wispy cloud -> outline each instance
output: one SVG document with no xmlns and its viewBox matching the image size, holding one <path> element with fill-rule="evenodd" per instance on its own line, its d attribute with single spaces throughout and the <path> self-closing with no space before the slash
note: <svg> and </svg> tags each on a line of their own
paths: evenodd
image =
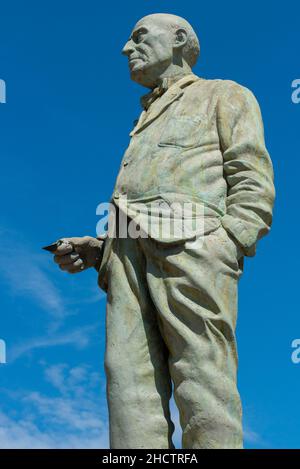
<svg viewBox="0 0 300 469">
<path fill-rule="evenodd" d="M 0 231 L 0 254 L 1 258 L 0 269 L 0 277 L 7 284 L 12 295 L 29 299 L 35 303 L 39 308 L 47 312 L 49 317 L 52 318 L 52 329 L 59 327 L 62 323 L 64 318 L 74 315 L 74 305 L 97 303 L 105 298 L 105 293 L 101 291 L 97 285 L 96 277 L 93 285 L 86 286 L 83 282 L 78 282 L 76 293 L 81 292 L 80 296 L 67 295 L 59 289 L 51 279 L 48 271 L 53 270 L 53 263 L 51 259 L 43 253 L 39 253 L 33 250 L 18 238 L 15 233 Z M 58 280 L 64 274 L 57 269 Z"/>
<path fill-rule="evenodd" d="M 58 395 L 53 397 L 35 391 L 19 394 L 19 400 L 23 406 L 18 416 L 11 412 L 7 414 L 0 412 L 0 448 L 9 448 L 108 448 L 108 432 L 106 414 L 103 408 L 103 400 L 101 396 L 105 386 L 97 373 L 91 371 L 89 367 L 84 365 L 71 368 L 66 364 L 58 364 L 45 368 L 45 379 L 51 383 Z"/>
<path fill-rule="evenodd" d="M 21 257 L 15 252 L 10 254 L 10 263 L 8 263 L 6 259 L 3 259 L 1 265 L 1 273 L 13 291 L 14 295 L 26 296 L 37 302 L 38 305 L 52 315 L 60 318 L 66 314 L 64 303 L 61 294 L 38 265 L 32 265 L 28 259 Z"/>
<path fill-rule="evenodd" d="M 0 411 L 0 448 L 4 449 L 89 449 L 108 448 L 107 431 L 100 428 L 97 432 L 94 431 L 92 435 L 88 432 L 79 434 L 73 433 L 57 432 L 42 430 L 28 419 L 18 420 L 17 421 L 7 416 Z"/>
<path fill-rule="evenodd" d="M 68 332 L 63 334 L 56 334 L 52 336 L 48 336 L 36 337 L 27 341 L 24 341 L 20 344 L 15 345 L 9 352 L 8 359 L 9 363 L 12 363 L 23 355 L 32 351 L 39 348 L 51 347 L 63 345 L 71 345 L 76 347 L 80 349 L 84 348 L 89 345 L 90 341 L 91 335 L 97 328 L 99 324 L 94 324 L 82 327 L 79 327 Z"/>
<path fill-rule="evenodd" d="M 63 297 L 59 289 L 55 286 L 46 273 L 44 268 L 45 262 L 43 256 L 34 252 L 19 239 L 14 234 L 1 232 L 0 235 L 0 253 L 1 259 L 0 270 L 0 274 L 14 296 L 26 297 L 35 302 L 41 308 L 49 314 L 57 318 L 60 318 L 67 314 Z"/>
<path fill-rule="evenodd" d="M 260 447 L 262 446 L 266 446 L 266 443 L 262 436 L 248 427 L 249 426 L 245 426 L 243 431 L 245 444 L 246 443 L 252 445 L 256 445 Z"/>
</svg>

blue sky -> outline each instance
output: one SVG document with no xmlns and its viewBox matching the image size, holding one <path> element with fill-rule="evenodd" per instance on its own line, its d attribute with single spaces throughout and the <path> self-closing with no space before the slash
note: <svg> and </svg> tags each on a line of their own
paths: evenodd
<svg viewBox="0 0 300 469">
<path fill-rule="evenodd" d="M 0 447 L 51 448 L 108 447 L 108 435 L 103 360 L 105 341 L 105 296 L 97 287 L 95 271 L 88 271 L 74 277 L 60 272 L 40 248 L 62 236 L 94 235 L 97 221 L 96 206 L 110 197 L 122 154 L 128 143 L 133 120 L 140 114 L 139 97 L 146 91 L 129 80 L 126 59 L 119 53 L 133 25 L 141 17 L 152 12 L 169 12 L 183 16 L 190 21 L 198 33 L 202 46 L 201 57 L 193 72 L 203 77 L 232 79 L 250 88 L 259 99 L 264 119 L 267 145 L 273 161 L 277 194 L 273 227 L 270 235 L 261 241 L 255 259 L 246 259 L 244 274 L 240 282 L 238 331 L 239 351 L 239 386 L 244 408 L 245 446 L 249 448 L 300 448 L 300 403 L 299 398 L 300 366 L 291 362 L 292 341 L 300 337 L 298 236 L 299 232 L 299 138 L 300 104 L 293 104 L 291 82 L 300 77 L 299 55 L 296 49 L 300 38 L 299 24 L 300 2 L 287 1 L 283 4 L 253 0 L 247 4 L 236 1 L 197 2 L 193 0 L 131 1 L 100 2 L 95 0 L 77 1 L 12 1 L 1 3 L 0 54 L 0 79 L 6 80 L 7 104 L 0 104 L 1 136 L 0 304 L 1 308 L 0 336 L 7 344 L 7 364 L 0 364 Z M 180 448 L 180 430 L 176 429 L 176 445 Z M 174 420 L 178 418 L 173 405 Z"/>
</svg>

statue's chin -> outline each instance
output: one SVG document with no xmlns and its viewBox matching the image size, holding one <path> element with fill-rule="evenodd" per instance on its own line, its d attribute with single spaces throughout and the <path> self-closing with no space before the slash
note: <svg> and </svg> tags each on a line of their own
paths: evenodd
<svg viewBox="0 0 300 469">
<path fill-rule="evenodd" d="M 149 79 L 147 75 L 147 71 L 145 66 L 140 66 L 130 70 L 130 76 L 132 80 L 139 84 L 143 86 L 149 86 Z"/>
<path fill-rule="evenodd" d="M 137 62 L 133 62 L 129 67 L 131 75 L 132 74 L 140 73 L 144 71 L 146 69 L 146 65 L 145 63 L 140 61 L 135 61 Z"/>
</svg>

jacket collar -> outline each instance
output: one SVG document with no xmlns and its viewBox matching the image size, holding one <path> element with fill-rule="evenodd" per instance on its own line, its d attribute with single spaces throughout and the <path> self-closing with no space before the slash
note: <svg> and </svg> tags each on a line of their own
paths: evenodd
<svg viewBox="0 0 300 469">
<path fill-rule="evenodd" d="M 184 89 L 191 84 L 200 79 L 199 77 L 193 74 L 189 74 L 180 79 L 173 84 L 170 85 L 166 91 L 162 90 L 156 92 L 161 93 L 153 103 L 147 111 L 143 111 L 135 128 L 131 131 L 130 136 L 132 136 L 139 132 L 146 127 L 151 123 L 165 111 L 173 102 L 181 97 L 184 93 Z M 154 92 L 146 94 L 146 98 L 151 95 Z M 166 87 L 166 83 L 162 85 Z M 141 99 L 145 99 L 145 95 L 144 97 Z"/>
<path fill-rule="evenodd" d="M 158 98 L 162 96 L 170 87 L 183 78 L 186 78 L 186 74 L 184 77 L 180 76 L 166 77 L 163 79 L 161 84 L 146 94 L 141 97 L 140 101 L 143 108 L 147 111 L 152 103 Z"/>
</svg>

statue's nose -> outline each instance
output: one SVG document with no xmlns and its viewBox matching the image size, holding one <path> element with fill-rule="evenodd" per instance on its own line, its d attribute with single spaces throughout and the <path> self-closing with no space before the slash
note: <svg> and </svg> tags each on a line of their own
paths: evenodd
<svg viewBox="0 0 300 469">
<path fill-rule="evenodd" d="M 128 56 L 132 53 L 134 49 L 132 43 L 132 42 L 130 39 L 125 45 L 122 50 L 122 54 Z"/>
</svg>

